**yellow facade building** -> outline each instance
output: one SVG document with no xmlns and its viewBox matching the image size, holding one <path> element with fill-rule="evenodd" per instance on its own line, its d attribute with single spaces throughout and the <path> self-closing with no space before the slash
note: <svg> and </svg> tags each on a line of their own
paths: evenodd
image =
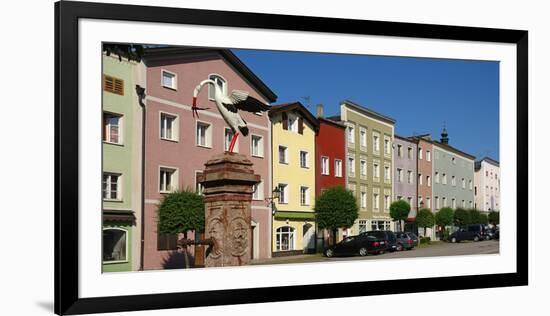
<svg viewBox="0 0 550 316">
<path fill-rule="evenodd" d="M 269 114 L 272 122 L 272 150 L 273 156 L 272 169 L 272 186 L 280 190 L 280 197 L 274 201 L 275 207 L 272 231 L 272 249 L 274 255 L 315 252 L 316 246 L 316 229 L 314 212 L 315 196 L 315 136 L 319 129 L 319 122 L 300 102 L 292 103 L 272 106 Z"/>
</svg>

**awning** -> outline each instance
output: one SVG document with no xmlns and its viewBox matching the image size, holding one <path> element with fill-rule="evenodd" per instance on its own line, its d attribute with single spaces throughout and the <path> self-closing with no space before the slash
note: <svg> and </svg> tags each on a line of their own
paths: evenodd
<svg viewBox="0 0 550 316">
<path fill-rule="evenodd" d="M 136 219 L 133 211 L 129 210 L 103 210 L 103 222 L 113 221 L 117 221 L 130 222 L 134 225 Z"/>
<path fill-rule="evenodd" d="M 409 212 L 407 219 L 407 221 L 413 222 L 414 221 L 415 221 L 417 213 L 417 210 L 415 209 L 411 209 Z"/>
<path fill-rule="evenodd" d="M 315 220 L 315 213 L 313 212 L 309 212 L 289 211 L 276 211 L 274 215 L 275 219 L 284 220 L 288 219 L 291 220 Z"/>
</svg>

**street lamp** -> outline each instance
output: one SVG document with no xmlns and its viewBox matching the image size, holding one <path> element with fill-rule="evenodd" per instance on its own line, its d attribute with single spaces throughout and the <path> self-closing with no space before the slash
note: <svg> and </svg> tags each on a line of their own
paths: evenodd
<svg viewBox="0 0 550 316">
<path fill-rule="evenodd" d="M 278 202 L 280 197 L 281 191 L 278 185 L 272 192 L 272 196 L 269 198 L 268 198 L 272 207 L 272 215 L 274 216 L 276 211 L 276 207 L 275 206 L 274 201 L 276 198 Z"/>
</svg>

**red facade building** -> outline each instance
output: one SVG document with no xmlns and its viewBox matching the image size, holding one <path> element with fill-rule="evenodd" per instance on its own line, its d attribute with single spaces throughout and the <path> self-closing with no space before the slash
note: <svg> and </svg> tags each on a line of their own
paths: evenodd
<svg viewBox="0 0 550 316">
<path fill-rule="evenodd" d="M 319 197 L 323 190 L 332 186 L 341 186 L 345 187 L 345 177 L 346 173 L 345 166 L 346 153 L 345 132 L 345 125 L 339 123 L 322 117 L 322 107 L 318 105 L 318 118 L 320 125 L 319 131 L 316 137 L 316 142 L 315 146 L 316 150 L 316 196 Z"/>
</svg>

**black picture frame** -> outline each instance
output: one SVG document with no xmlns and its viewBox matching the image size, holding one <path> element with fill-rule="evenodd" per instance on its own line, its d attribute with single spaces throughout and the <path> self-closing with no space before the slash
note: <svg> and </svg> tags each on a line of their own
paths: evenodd
<svg viewBox="0 0 550 316">
<path fill-rule="evenodd" d="M 328 298 L 484 288 L 528 285 L 528 280 L 528 212 L 528 153 L 528 32 L 524 30 L 515 30 L 389 22 L 235 12 L 129 5 L 63 1 L 55 3 L 55 220 L 55 312 L 60 315 L 173 308 Z M 109 297 L 78 298 L 78 180 L 79 176 L 78 129 L 78 20 L 84 18 L 106 20 L 153 22 L 302 31 L 441 39 L 515 44 L 517 48 L 517 215 L 517 236 L 521 236 L 522 242 L 517 244 L 516 273 L 363 282 L 259 288 Z"/>
</svg>

